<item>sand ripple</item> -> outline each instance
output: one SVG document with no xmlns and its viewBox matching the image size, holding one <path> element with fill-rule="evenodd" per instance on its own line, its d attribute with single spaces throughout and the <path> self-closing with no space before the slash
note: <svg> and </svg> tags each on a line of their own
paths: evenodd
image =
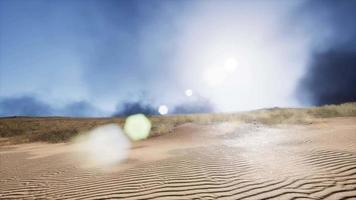
<svg viewBox="0 0 356 200">
<path fill-rule="evenodd" d="M 90 168 L 83 168 L 79 166 L 78 158 L 72 157 L 68 151 L 42 157 L 35 157 L 26 151 L 19 151 L 17 147 L 13 149 L 0 149 L 0 199 L 152 199 L 356 199 L 356 124 L 354 120 L 338 120 L 336 123 L 349 124 L 343 128 L 334 127 L 332 131 L 328 128 L 312 127 L 297 127 L 293 133 L 290 128 L 274 130 L 261 128 L 239 137 L 223 137 L 219 135 L 215 138 L 213 144 L 209 139 L 202 143 L 195 140 L 191 140 L 199 144 L 194 147 L 180 146 L 180 141 L 185 141 L 180 137 L 170 136 L 172 144 L 166 156 L 149 161 L 140 161 L 139 157 L 131 158 L 136 162 L 126 163 L 127 167 L 116 171 L 106 172 Z M 134 148 L 136 152 L 145 151 L 150 151 L 149 144 L 158 145 L 160 140 L 167 142 L 169 138 L 162 138 L 146 142 L 141 148 Z M 263 140 L 265 136 L 271 141 L 253 144 L 253 137 Z M 191 130 L 187 126 L 185 131 Z"/>
</svg>

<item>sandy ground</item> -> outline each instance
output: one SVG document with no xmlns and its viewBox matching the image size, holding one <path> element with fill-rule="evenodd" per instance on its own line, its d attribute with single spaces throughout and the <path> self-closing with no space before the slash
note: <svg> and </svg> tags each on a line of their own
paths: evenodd
<svg viewBox="0 0 356 200">
<path fill-rule="evenodd" d="M 356 199 L 356 118 L 336 118 L 325 120 L 311 125 L 301 126 L 284 125 L 272 128 L 253 124 L 237 125 L 226 124 L 212 125 L 202 125 L 188 124 L 180 126 L 171 134 L 135 143 L 131 149 L 127 160 L 108 170 L 83 165 L 80 155 L 71 144 L 45 144 L 37 143 L 0 147 L 0 199 Z"/>
</svg>

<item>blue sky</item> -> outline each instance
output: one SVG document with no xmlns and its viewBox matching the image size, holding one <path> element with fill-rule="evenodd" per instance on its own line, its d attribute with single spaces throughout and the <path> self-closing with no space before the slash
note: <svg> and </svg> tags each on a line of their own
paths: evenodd
<svg viewBox="0 0 356 200">
<path fill-rule="evenodd" d="M 349 93 L 348 86 L 355 86 L 354 76 L 349 77 L 349 82 L 338 87 L 330 94 L 324 94 L 319 88 L 310 87 L 324 80 L 311 75 L 314 58 L 325 59 L 323 55 L 335 46 L 350 50 L 340 44 L 354 41 L 355 28 L 348 28 L 345 32 L 335 31 L 351 26 L 347 19 L 353 18 L 352 9 L 356 6 L 351 2 L 334 3 L 330 0 L 326 3 L 302 1 L 177 1 L 145 1 L 77 0 L 73 1 L 21 0 L 0 0 L 0 115 L 63 115 L 104 116 L 113 114 L 123 105 L 128 102 L 140 102 L 155 108 L 162 104 L 167 105 L 172 110 L 183 105 L 205 105 L 207 101 L 217 111 L 228 112 L 275 106 L 303 106 L 324 103 L 319 97 L 327 98 L 325 103 L 354 100 L 354 93 L 336 101 L 334 97 L 338 92 Z M 236 65 L 232 71 L 223 70 L 229 62 Z M 194 95 L 188 97 L 184 94 L 187 89 L 192 90 Z M 339 43 L 324 42 L 337 38 Z M 343 21 L 335 24 L 334 19 Z M 300 80 L 309 84 L 303 85 Z M 355 57 L 352 50 L 350 56 Z"/>
</svg>

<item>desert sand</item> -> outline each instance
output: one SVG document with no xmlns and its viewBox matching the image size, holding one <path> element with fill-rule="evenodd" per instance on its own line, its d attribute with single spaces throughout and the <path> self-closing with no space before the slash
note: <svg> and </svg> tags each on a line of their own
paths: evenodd
<svg viewBox="0 0 356 200">
<path fill-rule="evenodd" d="M 101 169 L 97 167 L 83 165 L 80 154 L 75 149 L 71 143 L 52 144 L 36 143 L 6 146 L 0 147 L 0 199 L 356 199 L 356 118 L 333 118 L 307 125 L 282 125 L 271 127 L 255 124 L 220 124 L 208 125 L 186 124 L 177 127 L 172 133 L 142 141 L 134 143 L 126 160 L 109 169 Z"/>
</svg>

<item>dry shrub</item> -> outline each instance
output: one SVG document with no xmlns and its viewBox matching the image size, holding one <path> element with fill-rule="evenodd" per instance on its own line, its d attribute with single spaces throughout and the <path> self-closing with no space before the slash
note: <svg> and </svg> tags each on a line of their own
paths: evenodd
<svg viewBox="0 0 356 200">
<path fill-rule="evenodd" d="M 346 103 L 338 105 L 327 105 L 319 107 L 310 108 L 307 112 L 315 117 L 325 118 L 334 117 L 341 117 L 356 116 L 356 102 L 352 103 Z"/>
</svg>

